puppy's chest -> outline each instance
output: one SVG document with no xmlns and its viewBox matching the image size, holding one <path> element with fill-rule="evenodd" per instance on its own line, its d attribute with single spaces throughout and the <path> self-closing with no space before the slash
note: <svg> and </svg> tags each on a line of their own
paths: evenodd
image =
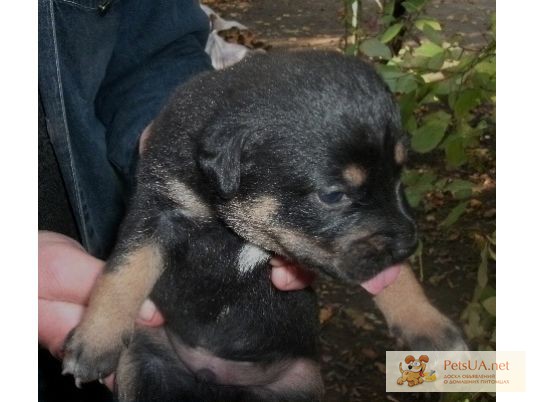
<svg viewBox="0 0 536 402">
<path fill-rule="evenodd" d="M 252 245 L 225 231 L 210 230 L 193 234 L 187 251 L 172 250 L 168 255 L 165 271 L 157 283 L 151 296 L 165 317 L 167 327 L 188 344 L 202 346 L 214 351 L 221 356 L 230 358 L 254 356 L 259 353 L 288 350 L 304 355 L 313 354 L 316 332 L 317 305 L 314 293 L 310 290 L 283 292 L 274 288 L 270 279 L 269 255 Z M 278 333 L 286 333 L 285 338 L 272 336 Z"/>
</svg>

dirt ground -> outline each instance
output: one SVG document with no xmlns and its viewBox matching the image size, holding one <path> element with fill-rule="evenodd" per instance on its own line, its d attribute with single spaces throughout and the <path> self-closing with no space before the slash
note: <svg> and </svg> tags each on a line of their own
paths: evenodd
<svg viewBox="0 0 536 402">
<path fill-rule="evenodd" d="M 410 394 L 385 394 L 385 350 L 397 350 L 394 341 L 389 335 L 385 322 L 368 294 L 363 290 L 320 279 L 315 285 L 325 315 L 321 335 L 323 373 L 326 385 L 326 402 L 377 401 L 437 401 L 441 395 L 420 393 Z M 487 155 L 478 168 L 454 173 L 458 177 L 486 184 L 488 189 L 475 198 L 474 205 L 451 230 L 439 230 L 437 224 L 443 220 L 455 203 L 445 198 L 437 207 L 418 213 L 419 226 L 423 245 L 423 286 L 433 303 L 459 324 L 460 314 L 472 297 L 480 255 L 474 241 L 474 233 L 492 233 L 495 225 L 495 164 L 492 156 Z M 310 48 L 339 49 L 344 30 L 341 18 L 343 8 L 341 0 L 259 0 L 241 1 L 209 0 L 205 2 L 225 18 L 237 20 L 252 29 L 257 35 L 275 48 L 294 49 Z M 483 42 L 483 34 L 495 9 L 494 0 L 433 0 L 426 13 L 441 20 L 447 35 L 459 34 L 464 47 L 478 48 Z M 435 166 L 441 158 L 432 154 L 425 158 L 413 156 L 412 166 Z M 375 14 L 377 6 L 374 0 L 363 1 L 364 13 Z M 482 148 L 494 150 L 493 136 L 482 138 Z"/>
<path fill-rule="evenodd" d="M 202 2 L 211 7 L 225 18 L 239 21 L 254 31 L 260 39 L 265 40 L 275 48 L 294 49 L 308 48 L 325 49 L 335 49 L 339 48 L 344 31 L 342 17 L 344 8 L 342 0 L 250 0 L 246 1 L 234 0 L 206 0 Z M 483 33 L 489 23 L 490 16 L 495 10 L 495 0 L 432 0 L 426 14 L 440 20 L 448 37 L 459 33 L 463 45 L 476 47 L 483 43 Z M 372 17 L 379 11 L 375 0 L 362 0 L 364 18 Z"/>
</svg>

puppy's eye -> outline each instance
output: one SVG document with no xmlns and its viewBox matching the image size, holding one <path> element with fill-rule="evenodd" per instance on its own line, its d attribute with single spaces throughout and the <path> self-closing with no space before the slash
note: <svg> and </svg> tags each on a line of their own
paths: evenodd
<svg viewBox="0 0 536 402">
<path fill-rule="evenodd" d="M 319 200 L 324 203 L 329 205 L 333 205 L 338 204 L 344 201 L 348 198 L 346 194 L 344 192 L 338 191 L 334 191 L 330 192 L 324 193 L 319 193 L 318 196 Z"/>
</svg>

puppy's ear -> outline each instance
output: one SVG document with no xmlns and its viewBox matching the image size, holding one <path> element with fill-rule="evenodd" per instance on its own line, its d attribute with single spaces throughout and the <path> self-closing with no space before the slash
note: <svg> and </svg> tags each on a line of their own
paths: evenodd
<svg viewBox="0 0 536 402">
<path fill-rule="evenodd" d="M 406 355 L 405 362 L 407 364 L 408 364 L 413 361 L 415 361 L 415 359 L 412 355 L 408 355 L 407 357 Z"/>
<path fill-rule="evenodd" d="M 419 361 L 423 362 L 423 361 L 427 363 L 429 362 L 429 357 L 426 355 L 422 355 L 419 357 Z"/>
<path fill-rule="evenodd" d="M 216 188 L 219 195 L 226 199 L 232 198 L 239 188 L 240 182 L 240 166 L 243 143 L 243 135 L 239 132 L 231 132 L 224 128 L 212 128 L 201 144 L 199 152 L 199 167 L 211 183 Z"/>
</svg>

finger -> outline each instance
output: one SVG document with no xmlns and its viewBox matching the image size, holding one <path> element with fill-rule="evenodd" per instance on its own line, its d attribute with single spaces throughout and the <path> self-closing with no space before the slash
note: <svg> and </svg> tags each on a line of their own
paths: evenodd
<svg viewBox="0 0 536 402">
<path fill-rule="evenodd" d="M 164 322 L 164 318 L 158 310 L 156 306 L 151 300 L 147 299 L 142 305 L 137 321 L 139 323 L 143 325 L 150 326 L 161 326 Z"/>
<path fill-rule="evenodd" d="M 61 353 L 65 339 L 68 334 L 80 321 L 84 311 L 84 307 L 79 305 L 62 302 L 56 302 L 38 299 L 38 339 L 39 343 L 46 348 L 56 357 L 61 359 Z"/>
<path fill-rule="evenodd" d="M 151 121 L 146 127 L 140 136 L 139 143 L 139 154 L 142 154 L 144 151 L 146 146 L 146 142 L 149 137 L 151 133 L 151 129 L 152 123 Z"/>
<path fill-rule="evenodd" d="M 277 266 L 272 268 L 271 277 L 272 282 L 276 288 L 283 291 L 294 290 L 299 290 L 309 286 L 313 282 L 315 275 L 309 271 L 304 270 L 292 265 L 285 265 L 283 266 Z"/>
<path fill-rule="evenodd" d="M 113 391 L 114 388 L 115 374 L 111 374 L 102 381 L 103 384 L 111 391 Z"/>
<path fill-rule="evenodd" d="M 77 304 L 87 304 L 91 290 L 96 280 L 104 265 L 104 262 L 90 255 L 82 249 L 76 248 L 61 242 L 56 242 L 40 247 L 38 255 L 38 293 L 40 298 L 67 302 Z"/>
<path fill-rule="evenodd" d="M 40 248 L 49 244 L 54 243 L 60 243 L 68 245 L 84 250 L 82 246 L 79 242 L 72 238 L 62 234 L 55 232 L 44 230 L 38 230 L 38 243 Z"/>
</svg>

